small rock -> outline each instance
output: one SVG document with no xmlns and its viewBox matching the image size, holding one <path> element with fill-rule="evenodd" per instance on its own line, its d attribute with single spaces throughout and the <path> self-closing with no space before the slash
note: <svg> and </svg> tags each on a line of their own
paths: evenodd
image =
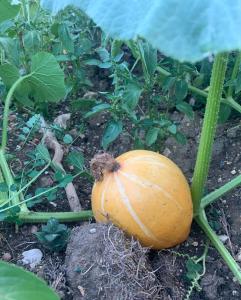
<svg viewBox="0 0 241 300">
<path fill-rule="evenodd" d="M 36 225 L 32 225 L 34 226 L 31 226 L 30 232 L 33 234 L 34 234 L 38 231 L 38 227 Z"/>
<path fill-rule="evenodd" d="M 220 235 L 218 236 L 222 243 L 224 243 L 228 240 L 228 236 L 226 235 Z"/>
<path fill-rule="evenodd" d="M 237 172 L 234 168 L 230 173 L 233 175 L 235 175 Z"/>
<path fill-rule="evenodd" d="M 3 253 L 2 258 L 2 260 L 6 261 L 10 261 L 12 258 L 11 254 L 7 252 L 5 253 Z"/>
<path fill-rule="evenodd" d="M 171 150 L 170 149 L 166 147 L 163 152 L 163 155 L 167 157 L 169 157 L 170 153 L 171 155 Z"/>
<path fill-rule="evenodd" d="M 94 228 L 92 228 L 88 231 L 93 234 L 94 233 L 96 233 L 96 229 Z"/>
<path fill-rule="evenodd" d="M 241 248 L 236 256 L 236 260 L 240 262 L 241 262 Z"/>
<path fill-rule="evenodd" d="M 195 247 L 199 246 L 198 245 L 198 242 L 194 242 L 191 244 Z"/>
<path fill-rule="evenodd" d="M 233 290 L 232 293 L 233 296 L 239 296 L 239 292 L 237 290 Z"/>
<path fill-rule="evenodd" d="M 23 257 L 22 262 L 25 265 L 30 265 L 31 268 L 36 268 L 34 267 L 40 263 L 43 256 L 43 254 L 40 249 L 34 248 L 36 249 L 27 250 L 29 251 L 24 251 L 22 254 Z"/>
</svg>

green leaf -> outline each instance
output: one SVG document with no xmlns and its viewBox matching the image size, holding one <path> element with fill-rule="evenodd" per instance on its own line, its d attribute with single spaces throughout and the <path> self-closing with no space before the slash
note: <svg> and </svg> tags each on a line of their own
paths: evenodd
<svg viewBox="0 0 241 300">
<path fill-rule="evenodd" d="M 74 42 L 70 32 L 69 28 L 66 23 L 60 23 L 58 27 L 58 34 L 61 41 L 64 49 L 71 53 L 74 53 Z"/>
<path fill-rule="evenodd" d="M 111 142 L 112 143 L 117 138 L 122 131 L 123 127 L 123 125 L 121 121 L 116 121 L 112 120 L 107 126 L 105 130 L 104 134 L 102 138 L 101 144 L 105 151 L 107 149 Z"/>
<path fill-rule="evenodd" d="M 4 193 L 9 191 L 8 185 L 4 182 L 0 182 L 0 192 Z"/>
<path fill-rule="evenodd" d="M 106 34 L 110 35 L 114 38 L 122 40 L 136 39 L 139 35 L 144 38 L 163 53 L 181 61 L 186 61 L 195 62 L 207 57 L 212 53 L 241 49 L 241 37 L 239 28 L 241 28 L 241 0 L 228 0 L 216 1 L 204 0 L 200 1 L 186 0 L 140 0 L 136 1 L 122 0 L 97 0 L 93 1 L 85 0 L 65 0 L 61 1 L 57 0 L 40 0 L 44 6 L 49 8 L 55 13 L 67 5 L 72 4 L 82 9 L 94 20 L 97 25 L 102 27 Z"/>
<path fill-rule="evenodd" d="M 11 1 L 5 0 L 0 0 L 0 23 L 6 20 L 15 18 L 15 16 L 19 13 L 20 7 L 20 5 L 11 5 Z"/>
<path fill-rule="evenodd" d="M 63 138 L 63 142 L 66 144 L 71 144 L 73 141 L 73 139 L 71 135 L 69 134 L 65 134 Z"/>
<path fill-rule="evenodd" d="M 146 142 L 146 145 L 149 146 L 153 145 L 156 141 L 158 137 L 158 135 L 160 131 L 160 129 L 158 128 L 150 128 L 147 133 L 145 138 Z"/>
<path fill-rule="evenodd" d="M 174 135 L 177 133 L 177 126 L 174 124 L 171 125 L 167 127 L 169 128 L 167 128 L 170 133 Z"/>
<path fill-rule="evenodd" d="M 184 99 L 185 98 L 186 98 L 188 91 L 188 85 L 186 81 L 187 80 L 177 80 L 175 83 L 175 95 L 178 101 L 180 101 Z"/>
<path fill-rule="evenodd" d="M 124 109 L 129 113 L 133 113 L 133 111 L 137 105 L 139 101 L 141 94 L 143 90 L 140 87 L 140 86 L 135 83 L 130 83 L 128 84 L 127 84 L 126 88 L 123 94 L 122 105 L 123 109 Z"/>
<path fill-rule="evenodd" d="M 108 51 L 104 48 L 101 47 L 96 50 L 96 51 L 98 54 L 102 62 L 108 62 L 110 59 L 110 55 Z"/>
<path fill-rule="evenodd" d="M 235 84 L 235 94 L 239 93 L 241 90 L 241 72 L 239 72 L 236 79 Z"/>
<path fill-rule="evenodd" d="M 99 104 L 93 107 L 92 110 L 84 115 L 85 118 L 93 117 L 95 115 L 103 111 L 108 110 L 111 108 L 111 105 L 107 103 L 101 103 L 103 104 Z"/>
<path fill-rule="evenodd" d="M 75 100 L 71 102 L 71 107 L 73 111 L 80 111 L 80 113 L 82 113 L 91 109 L 95 106 L 96 106 L 97 102 L 96 99 L 92 99 L 80 98 L 82 99 Z"/>
<path fill-rule="evenodd" d="M 20 62 L 20 57 L 19 43 L 18 39 L 7 37 L 1 37 L 0 35 L 0 48 L 2 48 L 4 50 L 7 61 L 17 66 L 19 66 Z"/>
<path fill-rule="evenodd" d="M 32 273 L 25 270 L 21 268 L 14 266 L 16 265 L 5 263 L 7 262 L 0 261 L 0 291 L 1 299 L 16 300 L 58 300 L 60 299 L 54 291 L 48 287 L 46 283 Z"/>
<path fill-rule="evenodd" d="M 176 105 L 176 107 L 179 111 L 184 113 L 191 119 L 195 118 L 194 117 L 194 113 L 191 105 L 186 102 L 182 101 L 180 102 Z"/>
<path fill-rule="evenodd" d="M 51 157 L 48 150 L 44 144 L 40 143 L 41 144 L 38 144 L 36 148 L 36 152 L 40 157 L 42 159 L 46 160 L 47 162 L 51 161 Z"/>
<path fill-rule="evenodd" d="M 32 31 L 27 31 L 24 35 L 23 39 L 25 50 L 27 50 L 27 52 L 32 54 L 38 52 L 41 44 L 41 40 L 39 32 L 35 30 L 30 30 Z"/>
<path fill-rule="evenodd" d="M 7 63 L 0 66 L 0 76 L 2 79 L 2 80 L 8 89 L 14 84 L 16 80 L 20 77 L 19 70 L 13 65 Z"/>
<path fill-rule="evenodd" d="M 67 160 L 68 164 L 69 164 L 73 166 L 79 170 L 82 171 L 84 167 L 84 157 L 82 153 L 78 151 L 73 151 L 69 153 L 66 160 Z"/>
<path fill-rule="evenodd" d="M 65 93 L 64 74 L 57 62 L 55 57 L 51 54 L 44 52 L 39 52 L 32 57 L 31 76 L 27 80 L 32 89 L 32 93 L 35 99 L 40 102 L 47 101 L 57 101 L 64 97 Z"/>
<path fill-rule="evenodd" d="M 145 77 L 148 78 L 149 81 L 151 77 L 152 77 L 156 69 L 157 65 L 157 50 L 153 48 L 150 44 L 146 42 L 138 41 L 138 43 L 141 59 L 144 71 Z"/>
<path fill-rule="evenodd" d="M 179 132 L 177 132 L 175 136 L 174 134 L 174 136 L 178 143 L 182 144 L 180 145 L 185 145 L 187 143 L 187 139 L 185 135 L 183 133 Z"/>
<path fill-rule="evenodd" d="M 221 123 L 225 123 L 229 118 L 232 112 L 232 108 L 230 106 L 223 103 L 221 103 L 220 108 L 218 122 Z"/>
</svg>

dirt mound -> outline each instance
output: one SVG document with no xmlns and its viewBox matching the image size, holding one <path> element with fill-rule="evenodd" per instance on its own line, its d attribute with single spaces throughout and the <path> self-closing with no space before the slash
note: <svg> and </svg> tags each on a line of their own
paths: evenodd
<svg viewBox="0 0 241 300">
<path fill-rule="evenodd" d="M 149 264 L 146 254 L 148 250 L 141 247 L 139 243 L 133 239 L 129 239 L 124 235 L 122 231 L 111 225 L 95 224 L 89 224 L 83 226 L 74 228 L 72 231 L 70 241 L 67 248 L 65 261 L 66 267 L 67 279 L 73 291 L 74 296 L 74 300 L 78 300 L 83 299 L 88 300 L 103 299 L 124 300 L 168 299 L 168 295 L 164 295 L 162 290 L 160 297 L 161 286 Z"/>
</svg>

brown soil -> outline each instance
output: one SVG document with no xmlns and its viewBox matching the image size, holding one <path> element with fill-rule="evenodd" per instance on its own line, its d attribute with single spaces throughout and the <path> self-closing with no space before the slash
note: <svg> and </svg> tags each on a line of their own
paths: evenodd
<svg viewBox="0 0 241 300">
<path fill-rule="evenodd" d="M 44 249 L 33 234 L 41 226 L 24 225 L 17 228 L 13 224 L 0 223 L 0 257 L 5 253 L 11 253 L 11 262 L 21 265 L 21 252 L 33 248 L 40 248 L 44 254 L 42 262 L 33 271 L 48 281 L 59 293 L 63 300 L 73 299 L 73 291 L 66 279 L 66 268 L 64 267 L 65 253 L 54 254 Z M 238 121 L 234 121 L 225 126 L 219 126 L 213 154 L 213 159 L 207 184 L 207 191 L 211 191 L 241 173 L 241 144 L 240 140 L 241 132 L 238 127 Z M 217 298 L 222 300 L 241 299 L 241 288 L 215 249 L 210 245 L 207 259 L 206 272 L 200 283 L 202 291 L 192 293 L 191 300 L 209 300 Z M 189 283 L 185 277 L 186 269 L 185 264 L 186 258 L 177 256 L 171 251 L 163 251 L 159 253 L 152 251 L 146 257 L 162 287 L 162 291 L 158 299 L 182 299 L 189 288 Z M 228 240 L 225 244 L 235 257 L 241 250 L 241 238 L 240 234 L 241 222 L 241 187 L 219 200 L 207 210 L 209 219 L 213 223 L 220 224 L 217 234 L 228 236 Z M 200 127 L 201 119 L 197 115 L 194 122 L 184 118 L 179 114 L 174 114 L 173 118 L 181 123 L 182 130 L 188 138 L 188 144 L 184 146 L 178 144 L 170 138 L 166 142 L 164 146 L 164 153 L 180 166 L 189 180 L 192 176 Z M 87 168 L 90 160 L 100 149 L 100 140 L 104 125 L 105 116 L 99 116 L 100 120 L 94 120 L 90 122 L 85 134 L 74 143 L 72 147 L 84 152 Z M 202 254 L 206 241 L 205 237 L 197 225 L 193 224 L 191 235 L 187 241 L 174 249 L 178 253 L 198 256 Z M 78 178 L 74 183 L 84 208 L 90 208 L 91 182 Z M 26 145 L 24 151 L 16 151 L 18 130 L 13 125 L 10 131 L 10 147 L 12 152 L 23 161 L 25 157 L 26 149 L 33 147 L 32 141 Z M 110 152 L 116 156 L 131 149 L 131 142 L 129 136 L 123 135 L 110 148 Z M 55 207 L 51 204 L 39 204 L 36 209 L 50 210 L 69 210 L 64 193 L 61 193 Z M 18 125 L 17 117 L 11 124 Z M 78 117 L 71 122 L 78 124 Z M 37 136 L 35 143 L 41 139 Z M 51 176 L 51 172 L 45 176 Z M 42 184 L 40 180 L 37 184 Z"/>
</svg>

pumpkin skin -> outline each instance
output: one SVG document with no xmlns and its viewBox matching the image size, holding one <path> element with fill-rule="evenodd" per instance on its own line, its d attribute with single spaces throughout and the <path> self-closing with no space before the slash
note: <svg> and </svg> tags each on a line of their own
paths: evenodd
<svg viewBox="0 0 241 300">
<path fill-rule="evenodd" d="M 105 223 L 111 222 L 122 229 L 129 235 L 136 237 L 142 245 L 156 249 L 168 248 L 176 245 L 182 242 L 188 237 L 193 216 L 193 210 L 190 189 L 188 184 L 182 172 L 175 163 L 166 157 L 155 152 L 143 150 L 135 150 L 123 154 L 115 159 L 119 164 L 119 169 L 112 172 L 108 171 L 104 171 L 103 181 L 96 181 L 92 190 L 92 208 L 96 221 Z"/>
</svg>

